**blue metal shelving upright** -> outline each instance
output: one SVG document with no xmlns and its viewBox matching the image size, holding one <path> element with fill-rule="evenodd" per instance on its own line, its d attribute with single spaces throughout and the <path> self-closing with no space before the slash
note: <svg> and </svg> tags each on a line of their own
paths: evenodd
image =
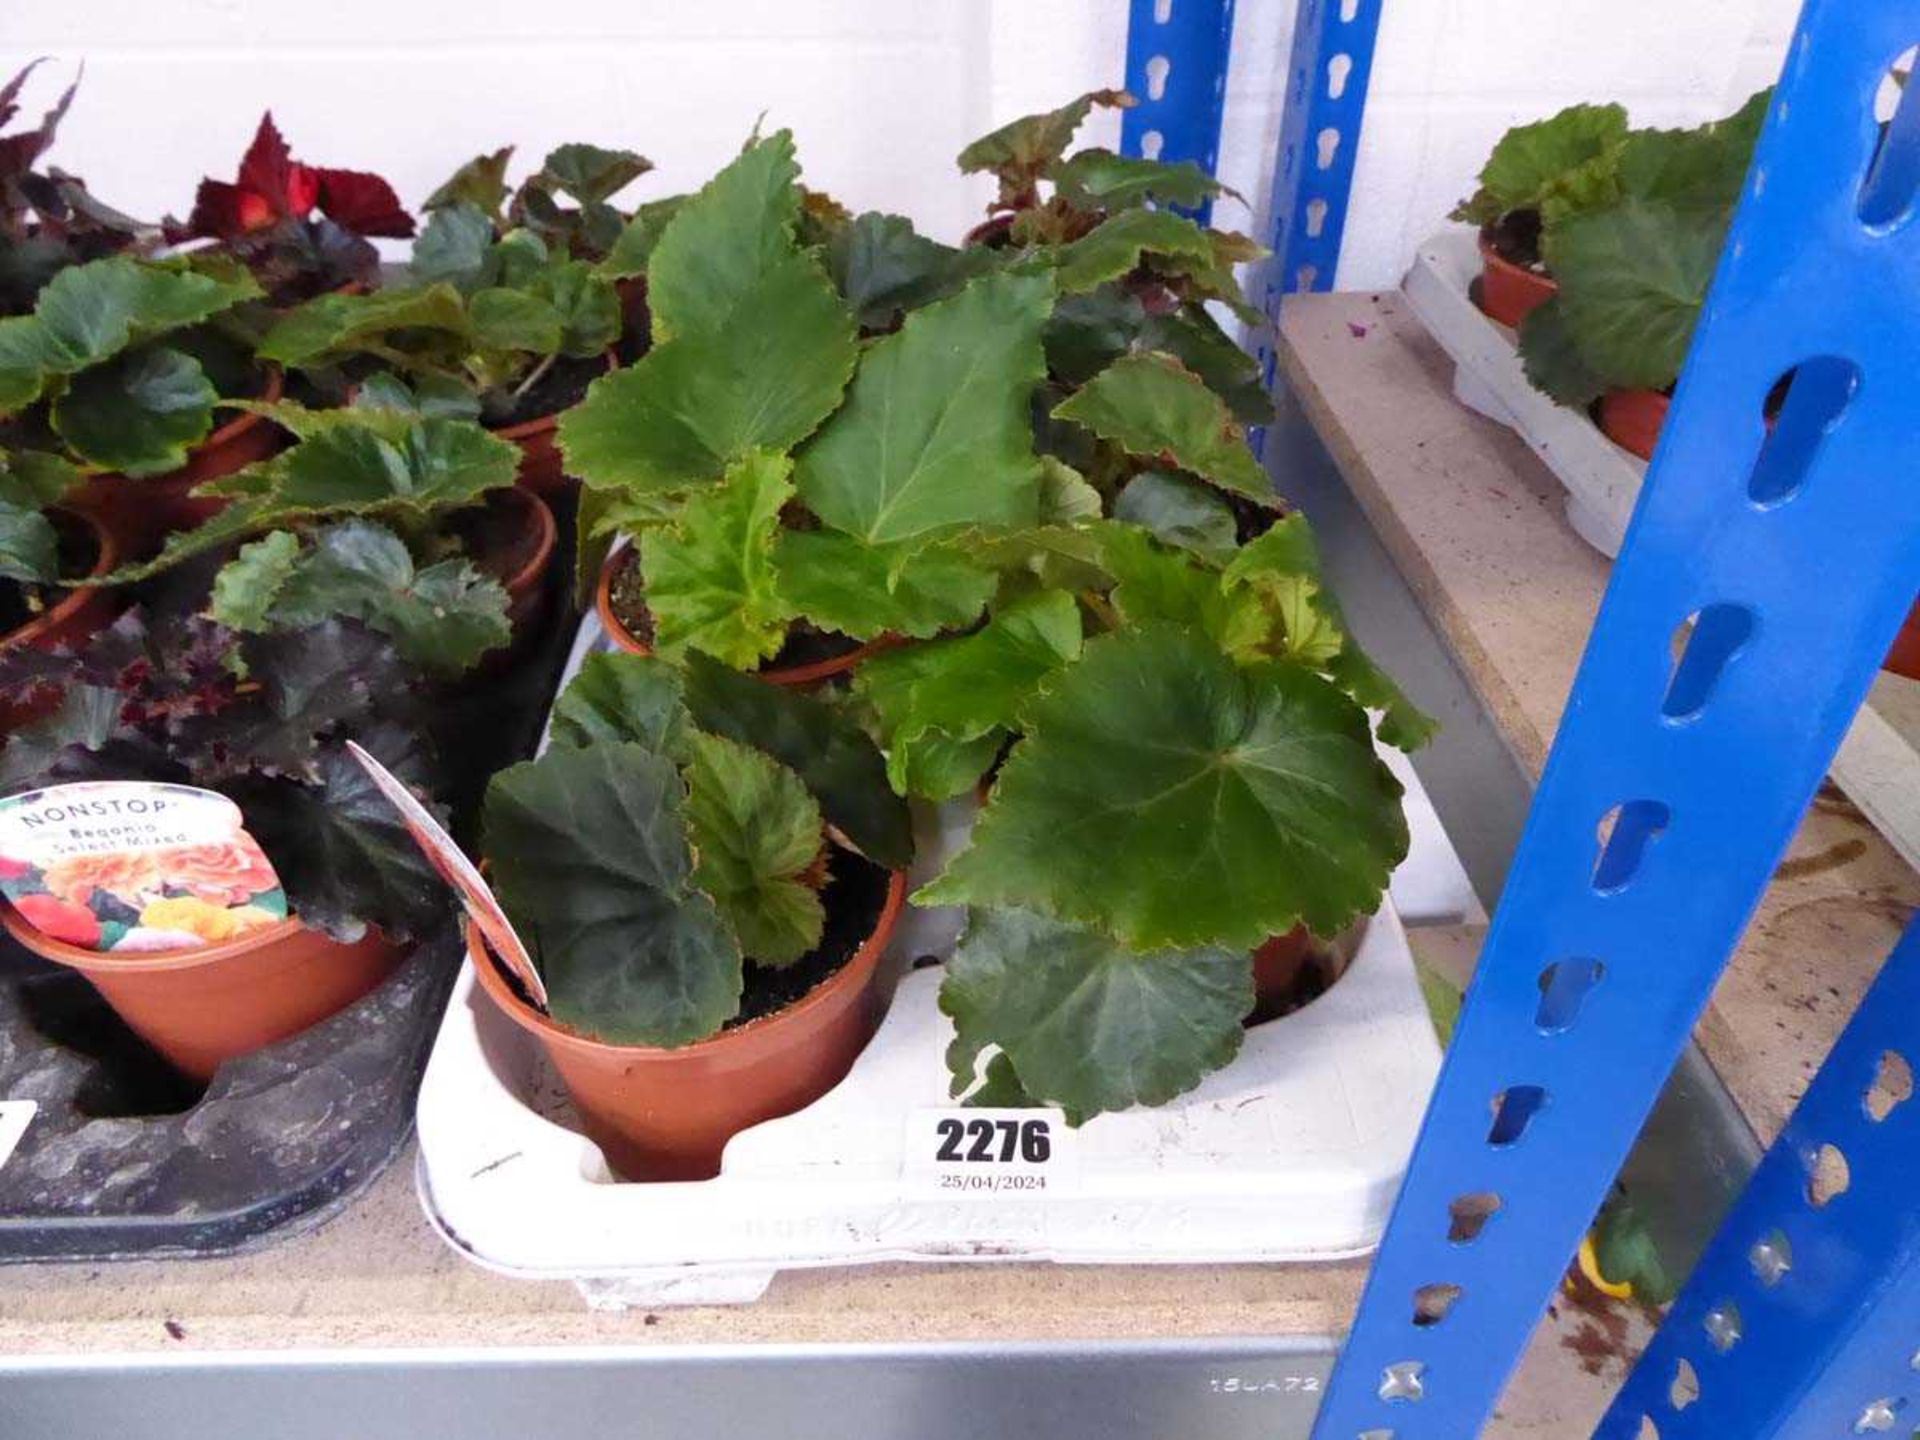
<svg viewBox="0 0 1920 1440">
<path fill-rule="evenodd" d="M 1687 1038 L 1920 585 L 1920 531 L 1909 469 L 1920 429 L 1920 227 L 1913 226 L 1920 143 L 1914 87 L 1890 128 L 1872 110 L 1896 59 L 1920 37 L 1920 0 L 1807 0 L 1672 411 L 1594 629 L 1397 1206 L 1315 1431 L 1317 1440 L 1412 1440 L 1476 1436 Z M 1766 401 L 1785 377 L 1793 382 L 1772 422 Z M 1726 1437 L 1776 1432 L 1713 1429 Z"/>
<path fill-rule="evenodd" d="M 1911 1436 L 1920 1424 L 1920 1105 L 1914 1101 L 1913 1044 L 1920 1007 L 1920 922 L 1913 922 L 1692 1276 L 1595 1434 L 1602 1440 L 1638 1440 L 1648 1426 L 1662 1440 L 1808 1440 L 1894 1431 Z"/>
<path fill-rule="evenodd" d="M 1233 0 L 1129 0 L 1128 42 L 1125 75 L 1127 89 L 1139 102 L 1122 117 L 1122 151 L 1127 154 L 1170 161 L 1192 161 L 1210 172 L 1216 169 L 1234 17 Z M 1210 216 L 1211 203 L 1202 203 L 1193 213 L 1204 224 Z"/>
</svg>

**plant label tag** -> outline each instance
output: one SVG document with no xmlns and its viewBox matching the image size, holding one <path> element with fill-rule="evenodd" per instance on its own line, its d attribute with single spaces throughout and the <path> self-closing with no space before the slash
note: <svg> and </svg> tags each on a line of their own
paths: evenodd
<svg viewBox="0 0 1920 1440">
<path fill-rule="evenodd" d="M 0 1169 L 5 1166 L 24 1135 L 29 1124 L 37 1111 L 37 1102 L 30 1100 L 0 1101 Z"/>
<path fill-rule="evenodd" d="M 484 878 L 453 839 L 404 784 L 356 742 L 348 740 L 347 749 L 367 772 L 385 797 L 395 806 L 413 839 L 440 876 L 453 888 L 465 911 L 496 956 L 520 982 L 534 1002 L 544 1010 L 548 1004 L 546 991 L 526 948 Z"/>
<path fill-rule="evenodd" d="M 915 1192 L 942 1199 L 1039 1199 L 1072 1191 L 1078 1184 L 1077 1136 L 1066 1124 L 1063 1112 L 1057 1109 L 955 1107 L 913 1109 L 906 1118 L 902 1179 Z"/>
<path fill-rule="evenodd" d="M 68 783 L 0 799 L 0 891 L 26 921 L 51 939 L 91 950 L 116 953 L 165 952 L 225 942 L 287 919 L 288 901 L 274 867 L 245 828 L 239 806 L 220 793 L 187 786 L 134 781 Z"/>
</svg>

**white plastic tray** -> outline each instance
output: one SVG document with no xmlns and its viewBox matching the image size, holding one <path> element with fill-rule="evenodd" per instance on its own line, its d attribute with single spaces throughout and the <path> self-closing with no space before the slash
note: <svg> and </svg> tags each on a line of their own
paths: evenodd
<svg viewBox="0 0 1920 1440">
<path fill-rule="evenodd" d="M 1072 1132 L 1047 1112 L 1004 1112 L 1052 1119 L 1044 1191 L 953 1193 L 933 1159 L 934 1127 L 943 1115 L 977 1116 L 950 1105 L 943 1055 L 951 1029 L 937 1008 L 938 968 L 906 974 L 879 1031 L 844 1082 L 809 1108 L 736 1135 L 716 1179 L 693 1183 L 613 1184 L 597 1147 L 574 1130 L 568 1103 L 535 1044 L 496 1012 L 464 973 L 452 999 L 420 1090 L 418 1186 L 426 1212 L 449 1243 L 476 1262 L 517 1276 L 574 1279 L 590 1303 L 605 1306 L 731 1303 L 756 1299 L 780 1269 L 912 1259 L 1149 1263 L 1322 1260 L 1369 1251 L 1383 1228 L 1440 1059 L 1394 902 L 1366 923 L 1348 973 L 1312 1006 L 1249 1031 L 1240 1057 L 1173 1105 L 1101 1116 Z M 1396 764 L 1410 788 L 1414 852 L 1395 878 L 1393 897 L 1434 922 L 1474 918 L 1482 912 L 1410 769 Z M 950 946 L 958 921 L 952 912 L 925 911 L 900 928 L 895 962 Z M 967 816 L 948 808 L 927 833 L 920 869 L 928 873 L 963 835 Z M 587 620 L 573 662 L 601 643 L 596 622 Z"/>
<path fill-rule="evenodd" d="M 1586 414 L 1554 403 L 1526 380 L 1512 332 L 1489 319 L 1472 303 L 1467 288 L 1481 266 L 1476 243 L 1470 232 L 1448 230 L 1422 245 L 1403 286 L 1411 307 L 1456 364 L 1454 393 L 1468 407 L 1518 432 L 1566 488 L 1568 522 L 1583 539 L 1610 558 L 1617 554 L 1647 469 L 1647 463 L 1610 441 Z M 1920 867 L 1920 682 L 1883 673 L 1857 717 L 1831 766 L 1831 777 L 1909 863 Z"/>
<path fill-rule="evenodd" d="M 1647 468 L 1646 463 L 1608 439 L 1585 413 L 1560 405 L 1533 387 L 1525 375 L 1513 332 L 1490 319 L 1473 304 L 1468 290 L 1481 265 L 1475 236 L 1462 229 L 1438 233 L 1421 246 L 1402 287 L 1411 307 L 1456 365 L 1454 393 L 1468 407 L 1518 432 L 1566 488 L 1568 522 L 1581 537 L 1611 559 L 1618 552 Z"/>
</svg>

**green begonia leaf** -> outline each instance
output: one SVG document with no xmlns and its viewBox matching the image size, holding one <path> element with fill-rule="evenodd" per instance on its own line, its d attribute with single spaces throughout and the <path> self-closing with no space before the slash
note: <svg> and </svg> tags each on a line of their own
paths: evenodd
<svg viewBox="0 0 1920 1440">
<path fill-rule="evenodd" d="M 1139 333 L 1138 348 L 1161 351 L 1173 356 L 1202 379 L 1212 391 L 1226 401 L 1235 419 L 1245 424 L 1268 424 L 1274 417 L 1274 408 L 1257 360 L 1235 343 L 1205 309 L 1190 306 L 1174 312 L 1147 317 Z"/>
<path fill-rule="evenodd" d="M 409 272 L 413 280 L 424 285 L 446 280 L 464 291 L 477 287 L 482 281 L 494 240 L 494 224 L 490 214 L 473 203 L 459 202 L 433 211 L 412 250 Z"/>
<path fill-rule="evenodd" d="M 58 578 L 58 537 L 51 522 L 38 507 L 19 504 L 10 499 L 0 498 L 0 578 L 30 584 L 51 582 Z"/>
<path fill-rule="evenodd" d="M 1106 89 L 1087 93 L 1061 108 L 1016 119 L 967 145 L 956 159 L 962 173 L 989 172 L 1000 179 L 999 203 L 1013 206 L 1031 198 L 1036 180 L 1053 173 L 1077 130 L 1096 105 L 1108 108 L 1130 108 L 1136 101 L 1123 90 Z"/>
<path fill-rule="evenodd" d="M 1437 724 L 1409 701 L 1396 683 L 1373 663 L 1349 632 L 1336 600 L 1325 584 L 1316 542 L 1304 515 L 1291 514 L 1239 550 L 1222 574 L 1222 589 L 1232 600 L 1252 599 L 1279 624 L 1277 637 L 1269 626 L 1259 640 L 1253 640 L 1244 616 L 1236 639 L 1246 647 L 1246 656 L 1290 658 L 1317 669 L 1366 709 L 1381 712 L 1378 734 L 1382 742 L 1410 751 L 1424 745 L 1438 729 Z"/>
<path fill-rule="evenodd" d="M 569 260 L 548 265 L 528 282 L 528 291 L 551 307 L 559 319 L 561 330 L 558 349 L 562 355 L 578 359 L 600 355 L 618 340 L 624 322 L 619 297 L 611 281 L 595 272 L 585 261 Z"/>
<path fill-rule="evenodd" d="M 475 343 L 485 349 L 546 355 L 556 354 L 561 348 L 562 320 L 557 310 L 543 299 L 517 289 L 495 286 L 478 290 L 469 300 L 468 315 Z"/>
<path fill-rule="evenodd" d="M 533 182 L 562 192 L 585 205 L 606 201 L 630 183 L 653 168 L 652 162 L 632 150 L 608 149 L 587 143 L 571 142 L 558 146 L 548 153 Z"/>
<path fill-rule="evenodd" d="M 1198 259 L 1184 253 L 1155 253 L 1149 256 L 1149 268 L 1171 278 L 1187 303 L 1216 301 L 1231 310 L 1243 323 L 1255 328 L 1267 324 L 1267 316 L 1247 301 L 1235 274 L 1234 266 L 1265 259 L 1269 252 L 1243 234 L 1209 229 L 1204 232 L 1212 252 L 1209 259 Z"/>
<path fill-rule="evenodd" d="M 1277 505 L 1271 482 L 1246 445 L 1245 436 L 1222 402 L 1194 373 L 1168 355 L 1140 354 L 1121 357 L 1053 411 L 1056 417 L 1075 421 L 1128 453 L 1152 462 L 1167 462 L 1265 505 Z"/>
<path fill-rule="evenodd" d="M 63 458 L 46 452 L 0 450 L 0 577 L 24 583 L 49 583 L 59 578 L 58 535 L 51 521 L 42 511 L 65 497 L 81 480 L 80 472 Z"/>
<path fill-rule="evenodd" d="M 1663 389 L 1677 379 L 1716 267 L 1728 220 L 1725 212 L 1682 211 L 1664 203 L 1631 200 L 1567 222 L 1547 236 L 1547 260 L 1560 284 L 1558 299 L 1568 332 L 1584 364 L 1609 387 Z"/>
<path fill-rule="evenodd" d="M 1021 709 L 1043 682 L 1080 655 L 1082 629 L 1078 605 L 1070 594 L 1047 590 L 1019 599 L 1006 607 L 978 632 L 872 657 L 855 673 L 855 691 L 874 708 L 887 746 L 889 778 L 897 790 L 940 801 L 971 787 L 981 772 L 957 775 L 957 747 L 967 747 L 968 760 L 984 753 L 987 764 L 1016 724 Z M 949 788 L 940 793 L 913 790 L 910 782 L 917 774 L 924 780 L 938 776 Z M 938 747 L 934 763 L 918 758 L 923 746 Z"/>
<path fill-rule="evenodd" d="M 1619 155 L 1620 190 L 1629 197 L 1666 202 L 1677 207 L 1730 212 L 1738 200 L 1772 96 L 1770 89 L 1757 92 L 1734 116 L 1690 130 L 1638 130 L 1628 135 Z"/>
<path fill-rule="evenodd" d="M 1166 1103 L 1232 1059 L 1242 1043 L 1242 1022 L 1254 1004 L 1252 965 L 1246 950 L 1219 948 L 1133 950 L 1092 929 L 1069 925 L 1020 909 L 973 910 L 966 932 L 946 966 L 939 1005 L 954 1021 L 956 1036 L 947 1053 L 956 1096 L 972 1085 L 979 1053 L 988 1045 L 998 1045 L 1033 1101 L 1061 1105 L 1075 1124 L 1101 1112 Z"/>
<path fill-rule="evenodd" d="M 586 748 L 558 747 L 493 777 L 484 806 L 484 829 L 496 892 L 540 970 L 555 1020 L 609 1044 L 678 1046 L 711 1036 L 737 1011 L 742 987 L 742 952 L 712 899 L 696 886 L 686 832 L 684 781 L 671 760 L 635 744 L 597 744 Z"/>
<path fill-rule="evenodd" d="M 648 299 L 655 345 L 683 335 L 711 336 L 738 323 L 742 309 L 768 277 L 791 268 L 795 260 L 794 230 L 800 206 L 799 171 L 791 134 L 783 130 L 752 144 L 679 207 L 656 245 L 648 269 Z"/>
<path fill-rule="evenodd" d="M 504 176 L 515 147 L 507 146 L 493 152 L 482 154 L 465 163 L 427 197 L 421 208 L 431 212 L 462 203 L 475 206 L 488 217 L 498 216 L 509 190 Z"/>
<path fill-rule="evenodd" d="M 1221 194 L 1236 194 L 1192 161 L 1173 163 L 1120 155 L 1103 148 L 1089 148 L 1075 153 L 1054 169 L 1053 177 L 1059 193 L 1078 208 L 1118 211 L 1152 202 L 1192 209 Z"/>
<path fill-rule="evenodd" d="M 1115 282 L 1078 294 L 1061 294 L 1044 332 L 1043 340 L 1050 375 L 1069 385 L 1079 386 L 1134 346 L 1148 319 L 1141 299 Z"/>
<path fill-rule="evenodd" d="M 1332 684 L 1291 661 L 1237 667 L 1204 638 L 1167 625 L 1151 625 L 1090 642 L 1079 663 L 1065 670 L 1023 714 L 1024 737 L 1004 766 L 969 847 L 917 898 L 924 904 L 1020 905 L 1059 919 L 1102 927 L 1136 949 L 1214 945 L 1249 948 L 1300 923 L 1329 936 L 1376 906 L 1408 843 L 1399 786 L 1374 752 L 1365 713 Z"/>
<path fill-rule="evenodd" d="M 941 542 L 875 545 L 835 531 L 781 531 L 773 552 L 780 593 L 792 609 L 819 627 L 866 641 L 891 633 L 923 638 L 973 623 L 993 593 L 997 578 L 979 565 L 961 544 Z"/>
<path fill-rule="evenodd" d="M 644 275 L 650 263 L 652 254 L 668 223 L 688 197 L 674 196 L 642 204 L 627 222 L 610 248 L 608 255 L 598 265 L 599 272 L 610 279 L 628 279 Z"/>
<path fill-rule="evenodd" d="M 219 276 L 190 269 L 183 264 L 140 262 L 124 257 L 112 257 L 63 269 L 39 291 L 33 314 L 0 319 L 0 414 L 18 409 L 42 394 L 52 376 L 77 375 L 142 342 L 202 321 L 262 292 L 245 270 Z"/>
<path fill-rule="evenodd" d="M 506 644 L 510 636 L 505 588 L 464 559 L 446 559 L 418 569 L 404 543 L 390 531 L 370 521 L 353 519 L 322 529 L 286 563 L 285 531 L 249 546 L 217 576 L 212 616 L 235 629 L 299 629 L 336 616 L 356 619 L 387 635 L 404 658 L 438 676 L 463 674 L 487 652 Z"/>
<path fill-rule="evenodd" d="M 1323 584 L 1316 542 L 1303 514 L 1288 515 L 1236 552 L 1222 573 L 1221 588 L 1230 597 L 1242 592 L 1264 607 L 1275 624 L 1261 627 L 1257 640 L 1249 635 L 1243 641 L 1248 657 L 1285 658 L 1319 669 L 1341 652 L 1347 642 L 1338 608 Z"/>
<path fill-rule="evenodd" d="M 389 410 L 412 416 L 478 421 L 482 410 L 479 395 L 465 384 L 453 377 L 430 374 L 416 376 L 411 383 L 387 372 L 378 372 L 362 382 L 349 407 L 355 410 Z M 299 422 L 288 425 L 298 433 L 302 433 Z"/>
<path fill-rule="evenodd" d="M 1527 380 L 1561 405 L 1582 408 L 1598 398 L 1606 388 L 1605 381 L 1586 363 L 1567 321 L 1567 313 L 1557 294 L 1525 315 L 1519 331 L 1519 348 Z"/>
<path fill-rule="evenodd" d="M 85 478 L 81 470 L 62 456 L 49 452 L 23 449 L 10 451 L 0 446 L 0 497 L 13 504 L 38 508 L 55 504 L 67 497 Z"/>
<path fill-rule="evenodd" d="M 672 523 L 649 530 L 639 541 L 647 604 L 656 624 L 656 646 L 664 657 L 677 658 L 691 647 L 739 669 L 751 669 L 780 650 L 793 614 L 776 585 L 773 548 L 781 509 L 793 493 L 790 460 L 786 456 L 757 450 L 730 467 L 722 484 L 689 497 Z"/>
<path fill-rule="evenodd" d="M 1100 515 L 1105 505 L 1100 492 L 1072 467 L 1050 455 L 1042 455 L 1039 521 L 1042 526 L 1067 525 Z"/>
<path fill-rule="evenodd" d="M 1114 497 L 1113 518 L 1141 526 L 1165 543 L 1190 550 L 1213 562 L 1225 564 L 1237 545 L 1237 524 L 1231 508 L 1215 490 L 1173 474 L 1148 470 L 1131 478 Z"/>
<path fill-rule="evenodd" d="M 422 516 L 472 503 L 490 490 L 513 484 L 518 468 L 518 448 L 468 421 L 420 417 L 393 410 L 302 411 L 299 406 L 246 407 L 273 412 L 304 438 L 290 450 L 203 488 L 199 493 L 238 497 L 193 529 L 170 534 L 155 559 L 126 566 L 106 578 L 111 583 L 128 583 L 166 570 L 186 559 L 293 522 L 358 515 Z"/>
<path fill-rule="evenodd" d="M 1455 210 L 1453 218 L 1483 225 L 1493 223 L 1510 211 L 1538 207 L 1555 183 L 1571 171 L 1617 151 L 1627 135 L 1627 113 L 1622 105 L 1572 105 L 1546 120 L 1510 129 L 1497 143 L 1481 173 L 1478 193 Z"/>
<path fill-rule="evenodd" d="M 550 722 L 550 743 L 581 746 L 599 743 L 636 742 L 651 750 L 677 757 L 683 754 L 689 722 L 680 670 L 659 658 L 615 651 L 591 653 L 556 700 Z"/>
<path fill-rule="evenodd" d="M 836 232 L 827 248 L 828 267 L 836 286 L 854 312 L 862 329 L 885 330 L 903 313 L 952 294 L 972 276 L 992 267 L 998 261 L 993 251 L 976 247 L 959 251 L 917 233 L 905 217 L 867 211 Z"/>
<path fill-rule="evenodd" d="M 910 819 L 904 802 L 889 789 L 883 758 L 872 741 L 845 713 L 825 701 L 736 671 L 696 652 L 689 655 L 685 668 L 685 693 L 689 713 L 698 728 L 761 750 L 798 773 L 818 802 L 825 818 L 865 856 L 888 868 L 905 868 L 913 854 Z"/>
<path fill-rule="evenodd" d="M 1033 452 L 1028 397 L 1045 372 L 1040 337 L 1052 300 L 1052 280 L 1044 274 L 1005 272 L 977 278 L 956 296 L 910 314 L 899 332 L 872 343 L 843 404 L 800 455 L 796 481 L 803 500 L 828 524 L 873 543 L 901 541 L 969 525 L 1023 526 L 1037 519 L 1039 464 Z"/>
<path fill-rule="evenodd" d="M 1058 284 L 1063 294 L 1082 293 L 1131 273 L 1148 253 L 1211 264 L 1214 252 L 1208 233 L 1193 221 L 1170 211 L 1134 209 L 1120 212 L 1059 252 Z"/>
<path fill-rule="evenodd" d="M 281 589 L 300 562 L 302 550 L 300 537 L 292 531 L 276 531 L 244 546 L 213 578 L 208 616 L 231 629 L 244 632 L 262 632 L 270 627 L 270 616 Z"/>
<path fill-rule="evenodd" d="M 757 750 L 720 736 L 696 733 L 689 737 L 687 821 L 696 859 L 695 881 L 715 902 L 748 960 L 767 966 L 785 966 L 802 958 L 819 944 L 826 918 L 821 896 L 802 878 L 820 857 L 823 847 L 821 810 L 797 774 Z"/>
<path fill-rule="evenodd" d="M 281 316 L 260 342 L 258 356 L 294 368 L 308 368 L 373 348 L 396 331 L 443 332 L 456 354 L 471 338 L 464 298 L 453 285 L 442 282 L 416 287 L 388 289 L 364 295 L 324 294 Z"/>
<path fill-rule="evenodd" d="M 186 464 L 191 447 L 211 432 L 217 392 L 197 361 L 185 353 L 161 345 L 124 352 L 75 376 L 51 407 L 51 425 L 76 455 L 95 465 L 133 475 L 165 473 Z"/>
<path fill-rule="evenodd" d="M 318 432 L 275 459 L 278 482 L 273 490 L 280 506 L 307 511 L 360 511 L 394 507 L 422 510 L 448 508 L 471 503 L 490 490 L 513 484 L 518 472 L 518 449 L 471 422 L 433 418 L 410 420 L 397 443 L 369 428 L 345 425 Z"/>
<path fill-rule="evenodd" d="M 656 345 L 634 365 L 602 377 L 561 423 L 560 440 L 570 471 L 590 486 L 635 494 L 670 493 L 715 480 L 726 467 L 752 449 L 788 450 L 813 431 L 838 402 L 856 360 L 854 322 L 813 254 L 795 249 L 794 228 L 799 202 L 791 138 L 784 131 L 753 146 L 677 209 L 653 252 L 646 276 Z"/>
</svg>

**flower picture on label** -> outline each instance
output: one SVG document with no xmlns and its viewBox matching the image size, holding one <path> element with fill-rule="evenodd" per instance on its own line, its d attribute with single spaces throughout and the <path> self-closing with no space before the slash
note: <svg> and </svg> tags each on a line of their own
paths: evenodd
<svg viewBox="0 0 1920 1440">
<path fill-rule="evenodd" d="M 240 809 L 223 795 L 191 787 L 140 782 L 93 782 L 47 788 L 0 800 L 0 892 L 28 922 L 51 938 L 88 949 L 128 954 L 180 950 L 229 941 L 287 918 L 287 900 L 275 869 L 243 825 Z"/>
</svg>

